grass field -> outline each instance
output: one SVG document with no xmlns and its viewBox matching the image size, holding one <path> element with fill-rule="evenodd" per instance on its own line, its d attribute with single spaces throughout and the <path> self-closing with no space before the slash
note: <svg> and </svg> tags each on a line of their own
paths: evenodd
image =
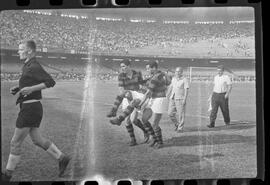
<svg viewBox="0 0 270 185">
<path fill-rule="evenodd" d="M 234 84 L 229 103 L 232 122 L 231 126 L 225 126 L 219 111 L 216 127 L 212 129 L 207 128 L 208 120 L 207 103 L 209 88 L 208 84 L 198 83 L 191 84 L 190 92 L 187 104 L 185 131 L 181 133 L 175 133 L 173 124 L 169 120 L 168 115 L 164 114 L 160 125 L 163 131 L 164 147 L 158 150 L 150 148 L 144 143 L 133 147 L 128 146 L 129 137 L 124 125 L 118 126 L 110 125 L 105 116 L 109 109 L 117 92 L 117 86 L 108 82 L 92 81 L 87 83 L 79 82 L 58 82 L 54 88 L 43 91 L 43 97 L 44 115 L 41 127 L 43 135 L 55 142 L 58 147 L 73 157 L 72 161 L 69 166 L 65 178 L 57 178 L 57 163 L 45 152 L 33 145 L 28 137 L 23 145 L 22 160 L 17 169 L 12 180 L 16 181 L 67 180 L 83 180 L 99 174 L 108 179 L 124 179 L 128 178 L 137 179 L 181 179 L 222 178 L 255 177 L 257 172 L 256 159 L 256 126 L 255 83 Z M 9 94 L 9 88 L 18 82 L 2 82 L 1 86 L 2 152 L 2 170 L 5 167 L 9 152 L 9 144 L 14 130 L 18 109 L 15 105 L 15 97 Z M 135 133 L 138 142 L 142 141 L 143 133 L 135 126 Z"/>
</svg>

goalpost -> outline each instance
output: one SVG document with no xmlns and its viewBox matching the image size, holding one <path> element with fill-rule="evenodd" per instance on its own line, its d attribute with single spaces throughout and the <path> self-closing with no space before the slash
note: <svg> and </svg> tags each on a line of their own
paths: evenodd
<svg viewBox="0 0 270 185">
<path fill-rule="evenodd" d="M 193 82 L 208 82 L 212 81 L 214 77 L 217 73 L 217 71 L 216 67 L 189 67 L 189 73 L 188 75 L 190 83 Z"/>
<path fill-rule="evenodd" d="M 202 82 L 209 83 L 209 82 L 213 83 L 214 76 L 217 75 L 217 68 L 215 67 L 189 67 L 189 71 L 188 76 L 190 83 L 193 82 Z M 231 78 L 232 82 L 235 76 L 236 77 L 238 76 L 231 71 L 224 70 L 224 74 L 226 74 Z"/>
</svg>

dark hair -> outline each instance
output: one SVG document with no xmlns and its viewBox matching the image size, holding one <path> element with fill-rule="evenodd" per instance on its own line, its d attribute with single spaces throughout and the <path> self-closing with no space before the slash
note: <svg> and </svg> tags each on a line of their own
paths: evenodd
<svg viewBox="0 0 270 185">
<path fill-rule="evenodd" d="M 126 65 L 126 66 L 130 66 L 130 61 L 128 59 L 124 59 L 123 62 L 122 60 L 120 64 L 122 64 L 122 63 Z"/>
<path fill-rule="evenodd" d="M 22 44 L 24 44 L 33 51 L 36 51 L 36 44 L 34 40 L 25 40 L 27 41 L 23 41 Z"/>
<path fill-rule="evenodd" d="M 149 65 L 150 68 L 154 68 L 152 67 L 158 68 L 158 63 L 155 61 L 151 61 L 149 62 L 145 65 Z"/>
<path fill-rule="evenodd" d="M 226 68 L 222 65 L 217 66 L 217 69 L 220 69 L 224 71 L 225 69 Z"/>
</svg>

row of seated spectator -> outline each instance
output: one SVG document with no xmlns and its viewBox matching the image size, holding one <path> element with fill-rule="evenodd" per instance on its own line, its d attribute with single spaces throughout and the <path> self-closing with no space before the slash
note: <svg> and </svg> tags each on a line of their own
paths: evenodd
<svg viewBox="0 0 270 185">
<path fill-rule="evenodd" d="M 51 73 L 52 77 L 56 80 L 64 80 L 81 81 L 85 80 L 86 76 L 84 73 Z M 101 73 L 97 74 L 93 74 L 89 77 L 99 80 L 106 81 L 117 81 L 117 74 L 115 73 Z M 17 80 L 20 78 L 21 74 L 19 73 L 8 73 L 4 72 L 6 73 L 1 73 L 1 81 L 10 81 Z M 256 79 L 255 76 L 251 75 L 241 75 L 237 77 L 233 77 L 233 82 L 255 82 Z M 207 75 L 195 75 L 193 76 L 192 77 L 192 82 L 211 82 L 213 78 L 213 76 Z"/>
<path fill-rule="evenodd" d="M 226 44 L 223 44 L 224 40 L 235 39 L 233 51 L 239 52 L 246 51 L 246 55 L 248 55 L 251 43 L 242 43 L 245 39 L 250 37 L 254 38 L 254 24 L 242 23 L 244 24 L 216 24 L 206 25 L 190 23 L 191 24 L 163 24 L 162 22 L 150 23 L 136 23 L 120 21 L 121 22 L 99 21 L 95 20 L 94 17 L 87 19 L 77 19 L 52 15 L 29 14 L 22 11 L 5 11 L 0 14 L 1 21 L 0 24 L 0 34 L 2 45 L 17 46 L 19 41 L 26 38 L 30 39 L 34 39 L 39 47 L 81 51 L 88 51 L 90 50 L 95 52 L 128 54 L 131 49 L 142 48 L 150 46 L 156 46 L 165 47 L 175 43 L 179 44 L 182 47 L 189 46 L 189 44 L 197 43 L 201 41 L 206 41 L 210 43 L 221 43 L 213 47 L 226 47 Z M 210 56 L 216 53 L 208 51 Z M 227 55 L 234 55 L 234 53 L 230 53 Z M 173 51 L 169 54 L 175 54 Z"/>
</svg>

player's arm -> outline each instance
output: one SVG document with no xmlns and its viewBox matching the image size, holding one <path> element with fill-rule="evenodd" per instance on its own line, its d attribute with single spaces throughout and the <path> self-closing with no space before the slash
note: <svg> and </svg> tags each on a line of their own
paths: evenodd
<svg viewBox="0 0 270 185">
<path fill-rule="evenodd" d="M 20 92 L 22 95 L 26 95 L 30 94 L 35 91 L 40 91 L 40 90 L 52 87 L 56 84 L 52 77 L 39 65 L 34 65 L 30 70 L 32 77 L 33 78 L 39 82 L 40 82 L 39 84 L 27 87 L 22 88 L 20 91 Z"/>
<path fill-rule="evenodd" d="M 185 88 L 184 93 L 184 104 L 186 104 L 186 102 L 189 90 L 189 85 L 187 79 L 185 79 L 184 90 Z"/>
<path fill-rule="evenodd" d="M 232 88 L 232 84 L 228 84 L 227 87 L 228 85 L 227 90 L 227 92 L 226 92 L 225 96 L 226 100 L 229 96 L 231 92 Z"/>
<path fill-rule="evenodd" d="M 226 79 L 227 86 L 227 90 L 225 96 L 226 100 L 228 98 L 231 92 L 232 88 L 232 84 L 231 80 L 229 76 L 227 76 L 227 81 Z"/>
</svg>

